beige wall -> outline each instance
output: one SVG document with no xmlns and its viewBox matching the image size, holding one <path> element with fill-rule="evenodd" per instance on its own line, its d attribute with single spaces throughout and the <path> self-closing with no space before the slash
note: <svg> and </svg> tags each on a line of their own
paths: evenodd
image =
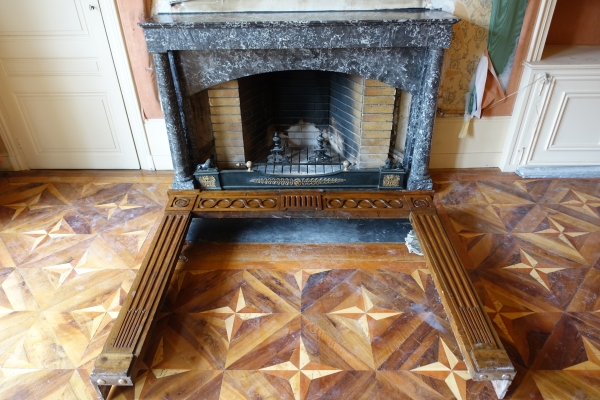
<svg viewBox="0 0 600 400">
<path fill-rule="evenodd" d="M 435 123 L 430 164 L 430 168 L 474 168 L 495 167 L 499 166 L 505 140 L 507 135 L 511 117 L 502 116 L 500 117 L 488 117 L 472 120 L 466 137 L 462 139 L 458 138 L 463 122 L 463 117 L 443 118 L 438 118 Z"/>
</svg>

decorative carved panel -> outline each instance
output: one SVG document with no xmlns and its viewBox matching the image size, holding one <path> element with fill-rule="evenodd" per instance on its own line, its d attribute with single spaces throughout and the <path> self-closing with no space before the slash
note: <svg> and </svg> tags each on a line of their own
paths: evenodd
<svg viewBox="0 0 600 400">
<path fill-rule="evenodd" d="M 404 207 L 404 204 L 402 200 L 397 198 L 395 199 L 378 198 L 374 196 L 371 198 L 342 198 L 332 197 L 326 199 L 326 209 L 355 209 L 362 210 L 385 209 L 399 209 Z"/>
<path fill-rule="evenodd" d="M 209 197 L 200 197 L 194 210 L 203 211 L 273 211 L 279 209 L 279 197 L 274 197 L 247 196 L 249 197 L 219 197 L 215 198 Z"/>
</svg>

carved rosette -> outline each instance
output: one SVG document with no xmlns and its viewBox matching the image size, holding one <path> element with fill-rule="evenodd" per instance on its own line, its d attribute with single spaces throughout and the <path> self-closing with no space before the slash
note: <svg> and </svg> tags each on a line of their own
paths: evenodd
<svg viewBox="0 0 600 400">
<path fill-rule="evenodd" d="M 415 208 L 425 208 L 430 207 L 430 205 L 428 200 L 424 198 L 419 198 L 421 199 L 415 199 L 413 200 L 413 204 Z"/>
<path fill-rule="evenodd" d="M 175 197 L 172 203 L 172 207 L 177 208 L 186 208 L 188 207 L 190 203 L 190 199 L 189 198 L 181 197 Z"/>
</svg>

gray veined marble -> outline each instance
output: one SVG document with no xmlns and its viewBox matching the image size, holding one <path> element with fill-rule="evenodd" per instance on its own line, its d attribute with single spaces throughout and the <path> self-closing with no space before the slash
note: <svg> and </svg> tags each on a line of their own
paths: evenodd
<svg viewBox="0 0 600 400">
<path fill-rule="evenodd" d="M 142 23 L 149 51 L 155 54 L 157 73 L 175 172 L 173 188 L 193 188 L 193 164 L 197 158 L 191 137 L 193 128 L 185 110 L 189 109 L 189 96 L 219 83 L 259 73 L 287 70 L 323 70 L 347 73 L 381 81 L 413 94 L 404 167 L 409 173 L 407 190 L 432 189 L 432 183 L 428 170 L 432 136 L 444 49 L 449 47 L 453 26 L 459 19 L 445 12 L 426 10 L 387 10 L 381 11 L 264 13 L 211 13 L 158 15 Z"/>
<path fill-rule="evenodd" d="M 384 11 L 371 12 L 246 13 L 166 14 L 157 16 L 140 24 L 144 28 L 149 52 L 162 52 L 175 49 L 180 50 L 228 50 L 322 48 L 379 48 L 402 47 L 434 47 L 449 48 L 451 36 L 451 25 L 459 20 L 448 13 L 437 11 L 414 12 Z"/>
<path fill-rule="evenodd" d="M 516 173 L 523 178 L 600 178 L 600 166 L 522 166 L 517 169 Z"/>
</svg>

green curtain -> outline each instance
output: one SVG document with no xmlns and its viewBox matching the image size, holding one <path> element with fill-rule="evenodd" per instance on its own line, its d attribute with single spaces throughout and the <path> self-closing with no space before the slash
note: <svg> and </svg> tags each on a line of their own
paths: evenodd
<svg viewBox="0 0 600 400">
<path fill-rule="evenodd" d="M 498 75 L 502 74 L 506 68 L 511 68 L 513 65 L 507 65 L 515 50 L 517 44 L 517 40 L 520 35 L 528 0 L 493 0 L 488 42 L 488 51 L 495 70 Z"/>
</svg>

